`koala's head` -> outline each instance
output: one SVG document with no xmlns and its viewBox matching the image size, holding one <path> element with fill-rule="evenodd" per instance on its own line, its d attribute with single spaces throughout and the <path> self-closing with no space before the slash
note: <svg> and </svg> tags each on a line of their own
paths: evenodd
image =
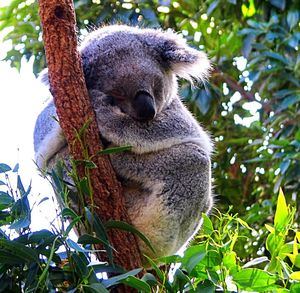
<svg viewBox="0 0 300 293">
<path fill-rule="evenodd" d="M 206 55 L 188 46 L 182 37 L 170 31 L 164 32 L 152 29 L 141 29 L 120 25 L 115 25 L 98 29 L 88 35 L 81 45 L 80 50 L 82 58 L 86 83 L 89 90 L 95 89 L 104 93 L 109 97 L 112 104 L 118 106 L 123 112 L 140 121 L 148 121 L 170 104 L 172 100 L 177 94 L 177 84 L 176 75 L 190 80 L 194 78 L 203 80 L 206 76 L 210 66 Z"/>
</svg>

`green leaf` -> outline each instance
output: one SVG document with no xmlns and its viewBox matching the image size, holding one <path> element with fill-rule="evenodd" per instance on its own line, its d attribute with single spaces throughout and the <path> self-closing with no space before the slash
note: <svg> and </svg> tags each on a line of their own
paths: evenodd
<svg viewBox="0 0 300 293">
<path fill-rule="evenodd" d="M 279 105 L 276 110 L 277 114 L 278 113 L 288 108 L 296 103 L 300 101 L 300 95 L 292 95 L 294 96 L 289 96 L 283 99 L 283 100 Z"/>
<path fill-rule="evenodd" d="M 86 207 L 85 206 L 85 211 L 86 217 L 90 225 L 91 229 L 95 232 L 97 237 L 103 241 L 103 243 L 109 243 L 108 236 L 105 228 L 99 217 L 95 214 L 92 214 L 88 208 Z M 110 263 L 114 262 L 113 261 L 113 258 L 112 249 L 111 245 L 104 245 L 104 247 L 107 253 Z"/>
<path fill-rule="evenodd" d="M 155 250 L 147 237 L 144 235 L 134 227 L 131 225 L 125 222 L 121 221 L 109 220 L 105 225 L 106 229 L 118 229 L 130 232 L 136 235 L 142 240 L 143 240 L 146 245 L 155 253 Z"/>
<path fill-rule="evenodd" d="M 256 11 L 255 7 L 254 0 L 249 0 L 249 7 L 246 6 L 246 4 L 243 4 L 241 8 L 242 12 L 244 17 L 250 17 L 254 15 Z"/>
<path fill-rule="evenodd" d="M 277 203 L 277 205 L 274 220 L 274 225 L 276 230 L 281 231 L 282 229 L 286 229 L 286 227 L 288 223 L 289 216 L 289 212 L 284 195 L 282 189 L 280 189 L 278 198 Z"/>
<path fill-rule="evenodd" d="M 293 283 L 290 288 L 290 293 L 299 293 L 300 291 L 300 283 Z"/>
<path fill-rule="evenodd" d="M 215 9 L 216 9 L 220 2 L 220 0 L 216 0 L 212 2 L 208 8 L 206 12 L 206 13 L 209 17 Z"/>
<path fill-rule="evenodd" d="M 233 280 L 237 285 L 239 289 L 252 291 L 263 292 L 277 287 L 274 286 L 277 279 L 278 277 L 270 274 L 262 270 L 253 268 L 247 268 L 249 269 L 244 269 L 240 271 L 233 274 L 232 275 Z"/>
<path fill-rule="evenodd" d="M 22 217 L 15 221 L 10 225 L 10 229 L 18 230 L 24 228 L 26 228 L 30 226 L 31 222 L 30 216 L 25 215 L 25 216 Z"/>
<path fill-rule="evenodd" d="M 106 280 L 103 280 L 103 285 L 107 288 L 118 284 L 122 281 L 129 277 L 130 276 L 132 276 L 136 275 L 142 271 L 142 270 L 140 267 L 139 269 L 135 269 L 123 274 L 116 276 L 110 278 Z"/>
<path fill-rule="evenodd" d="M 297 272 L 292 272 L 290 275 L 290 279 L 300 281 L 300 271 L 295 271 Z"/>
<path fill-rule="evenodd" d="M 193 287 L 191 281 L 187 275 L 183 273 L 184 272 L 180 269 L 178 269 L 175 271 L 174 278 L 174 285 L 175 283 L 180 291 L 183 290 L 188 284 L 192 289 Z"/>
<path fill-rule="evenodd" d="M 223 262 L 226 267 L 227 267 L 230 272 L 232 272 L 237 270 L 236 256 L 236 252 L 232 251 L 226 251 L 223 257 Z"/>
<path fill-rule="evenodd" d="M 87 267 L 88 263 L 88 261 L 84 253 L 82 253 L 75 252 L 71 254 L 71 258 L 73 261 L 76 272 L 81 276 L 86 277 L 88 276 L 91 270 L 92 269 Z"/>
<path fill-rule="evenodd" d="M 291 161 L 292 160 L 283 160 L 280 165 L 281 174 L 284 174 L 286 172 L 290 165 Z"/>
<path fill-rule="evenodd" d="M 87 177 L 82 177 L 84 178 L 80 179 L 79 183 L 79 187 L 78 188 L 81 192 L 82 193 L 85 195 L 90 197 L 91 191 L 91 189 L 89 181 Z"/>
<path fill-rule="evenodd" d="M 64 208 L 62 211 L 62 216 L 67 218 L 69 217 L 73 219 L 77 218 L 78 216 L 76 212 L 69 208 Z"/>
<path fill-rule="evenodd" d="M 4 173 L 12 170 L 7 164 L 1 163 L 0 166 L 0 173 Z"/>
<path fill-rule="evenodd" d="M 299 10 L 289 10 L 288 12 L 287 19 L 287 23 L 289 27 L 290 30 L 292 30 L 297 24 L 299 20 Z"/>
<path fill-rule="evenodd" d="M 92 120 L 90 117 L 86 123 L 85 121 L 85 123 L 81 128 L 78 133 L 79 138 L 82 138 L 86 132 L 90 125 L 92 121 Z"/>
<path fill-rule="evenodd" d="M 292 64 L 291 63 L 287 58 L 280 54 L 275 52 L 267 51 L 265 52 L 263 52 L 263 56 L 269 57 L 269 58 L 277 60 L 283 63 L 288 66 Z"/>
<path fill-rule="evenodd" d="M 14 199 L 7 193 L 2 191 L 0 191 L 0 210 L 3 210 L 9 207 L 14 203 Z"/>
<path fill-rule="evenodd" d="M 45 229 L 42 230 L 33 232 L 31 232 L 28 234 L 23 235 L 18 238 L 18 241 L 22 241 L 22 236 L 25 236 L 26 240 L 26 243 L 39 243 L 43 242 L 43 244 L 47 244 L 48 242 L 50 245 L 57 236 L 51 232 Z"/>
<path fill-rule="evenodd" d="M 132 148 L 132 146 L 128 146 L 130 145 L 126 146 L 113 147 L 98 151 L 97 154 L 100 155 L 106 155 L 111 154 L 118 153 L 126 151 L 130 151 Z"/>
<path fill-rule="evenodd" d="M 189 273 L 191 273 L 196 266 L 200 263 L 200 261 L 204 259 L 207 254 L 207 253 L 206 249 L 204 245 L 198 245 L 196 246 L 192 246 L 187 249 L 184 255 L 182 263 Z"/>
<path fill-rule="evenodd" d="M 90 267 L 91 267 L 95 273 L 101 273 L 105 272 L 107 273 L 122 274 L 126 272 L 122 267 L 116 265 L 98 264 L 91 264 L 91 263 L 87 266 Z"/>
<path fill-rule="evenodd" d="M 212 97 L 210 91 L 207 89 L 202 89 L 197 91 L 197 96 L 196 94 L 195 100 L 197 104 L 199 109 L 203 115 L 207 114 L 208 110 L 209 110 Z"/>
<path fill-rule="evenodd" d="M 27 260 L 29 259 L 25 259 L 14 254 L 14 253 L 4 250 L 0 248 L 0 264 L 3 265 L 19 265 L 24 264 L 29 262 L 31 262 Z"/>
<path fill-rule="evenodd" d="M 89 250 L 85 249 L 80 246 L 75 242 L 71 239 L 70 238 L 66 239 L 66 242 L 71 249 L 73 249 L 77 252 L 89 252 Z"/>
<path fill-rule="evenodd" d="M 249 33 L 246 37 L 243 42 L 242 52 L 243 56 L 247 59 L 248 58 L 252 48 L 252 43 L 254 42 L 255 38 L 256 37 L 254 33 Z"/>
<path fill-rule="evenodd" d="M 172 287 L 170 283 L 167 278 L 167 277 L 160 269 L 152 259 L 145 255 L 144 256 L 149 263 L 151 267 L 155 272 L 157 276 L 157 277 L 165 287 L 168 291 L 166 292 L 173 292 Z"/>
<path fill-rule="evenodd" d="M 143 280 L 137 278 L 133 276 L 130 276 L 125 279 L 124 279 L 120 282 L 131 287 L 139 290 L 143 292 L 152 293 L 151 288 L 147 282 Z"/>
<path fill-rule="evenodd" d="M 88 169 L 93 169 L 97 168 L 97 166 L 93 161 L 87 160 L 74 160 L 74 162 L 77 167 L 79 166 L 83 166 Z"/>
<path fill-rule="evenodd" d="M 166 256 L 155 259 L 160 263 L 165 265 L 175 263 L 181 262 L 181 257 L 178 255 L 172 255 L 170 256 Z"/>
<path fill-rule="evenodd" d="M 26 277 L 25 288 L 23 289 L 27 289 L 27 288 L 35 283 L 36 283 L 37 278 L 39 270 L 39 267 L 37 263 L 34 263 L 30 265 L 27 276 Z M 25 290 L 24 290 L 25 292 L 27 291 Z"/>
<path fill-rule="evenodd" d="M 28 247 L 22 244 L 15 241 L 12 241 L 4 239 L 0 239 L 0 247 L 2 250 L 7 252 L 27 262 L 39 262 L 39 258 L 34 249 Z"/>
<path fill-rule="evenodd" d="M 17 173 L 19 169 L 19 163 L 17 163 L 13 169 L 13 171 L 11 172 Z"/>
<path fill-rule="evenodd" d="M 274 6 L 282 10 L 284 10 L 286 6 L 286 0 L 270 0 L 270 3 Z"/>
<path fill-rule="evenodd" d="M 100 283 L 92 283 L 94 284 L 87 285 L 83 285 L 84 288 L 88 288 L 91 289 L 92 292 L 99 293 L 109 293 L 109 291 Z"/>
<path fill-rule="evenodd" d="M 110 246 L 112 250 L 114 248 L 107 242 L 101 239 L 88 234 L 85 234 L 79 237 L 77 242 L 80 244 L 84 245 L 93 244 L 102 244 L 108 246 Z"/>
<path fill-rule="evenodd" d="M 205 282 L 202 282 L 197 285 L 196 292 L 203 293 L 213 293 L 217 292 L 215 290 L 216 288 L 213 282 L 207 279 L 205 280 L 203 281 Z"/>
<path fill-rule="evenodd" d="M 154 275 L 150 273 L 147 273 L 143 275 L 142 280 L 146 282 L 151 286 L 153 286 L 157 285 L 157 281 Z"/>
<path fill-rule="evenodd" d="M 73 219 L 66 229 L 64 235 L 65 236 L 69 235 L 70 231 L 74 228 L 74 226 L 81 222 L 81 218 L 83 217 L 79 216 L 78 217 Z"/>
</svg>

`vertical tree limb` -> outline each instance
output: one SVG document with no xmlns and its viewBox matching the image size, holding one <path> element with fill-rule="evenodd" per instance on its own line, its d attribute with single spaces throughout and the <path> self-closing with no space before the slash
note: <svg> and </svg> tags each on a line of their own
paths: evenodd
<svg viewBox="0 0 300 293">
<path fill-rule="evenodd" d="M 109 160 L 107 156 L 96 156 L 97 152 L 102 149 L 99 132 L 93 110 L 91 106 L 84 78 L 80 55 L 77 50 L 76 25 L 74 8 L 72 0 L 39 0 L 39 4 L 40 8 L 39 12 L 43 29 L 43 37 L 49 74 L 50 90 L 53 95 L 61 128 L 62 128 L 69 146 L 69 150 L 72 157 L 76 160 L 80 160 L 84 159 L 84 151 L 76 138 L 76 134 L 89 120 L 91 122 L 85 134 L 85 141 L 90 157 L 94 157 L 94 163 L 98 166 L 91 171 L 91 179 L 94 197 L 94 210 L 105 223 L 110 219 L 120 220 L 128 222 L 128 218 L 126 210 L 124 206 L 124 200 L 120 184 L 117 180 Z M 109 234 L 110 242 L 117 251 L 114 255 L 114 262 L 119 265 L 127 269 L 141 267 L 141 259 L 140 254 L 135 236 L 131 233 L 115 230 Z M 84 170 L 79 168 L 78 172 L 80 176 L 84 176 Z"/>
</svg>

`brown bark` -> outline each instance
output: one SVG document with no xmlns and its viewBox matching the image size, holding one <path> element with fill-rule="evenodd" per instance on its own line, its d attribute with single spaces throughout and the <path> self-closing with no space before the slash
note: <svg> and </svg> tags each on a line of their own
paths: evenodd
<svg viewBox="0 0 300 293">
<path fill-rule="evenodd" d="M 94 113 L 91 107 L 87 89 L 85 83 L 80 56 L 77 50 L 76 28 L 75 15 L 72 0 L 39 0 L 40 11 L 39 12 L 43 29 L 43 36 L 49 73 L 50 89 L 54 99 L 61 127 L 64 133 L 69 146 L 69 150 L 72 157 L 77 160 L 84 159 L 84 151 L 81 146 L 80 142 L 76 138 L 76 134 L 88 121 L 92 121 L 85 133 L 85 142 L 89 155 L 97 166 L 96 169 L 91 170 L 91 179 L 93 191 L 94 210 L 104 223 L 110 219 L 120 220 L 128 222 L 128 218 L 126 210 L 124 206 L 124 200 L 120 184 L 117 180 L 108 157 L 95 155 L 101 149 L 99 131 L 96 122 Z M 114 263 L 120 265 L 126 269 L 130 269 L 141 267 L 141 259 L 140 254 L 135 236 L 131 233 L 115 230 L 109 234 L 110 242 L 117 251 L 114 255 Z M 80 176 L 84 176 L 84 171 L 82 167 L 78 170 Z"/>
</svg>

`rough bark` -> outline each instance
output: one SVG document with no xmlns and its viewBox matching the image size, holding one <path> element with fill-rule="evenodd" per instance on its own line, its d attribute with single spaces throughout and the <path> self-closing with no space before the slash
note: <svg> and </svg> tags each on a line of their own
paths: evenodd
<svg viewBox="0 0 300 293">
<path fill-rule="evenodd" d="M 57 110 L 57 114 L 62 128 L 69 146 L 69 150 L 72 157 L 76 160 L 80 160 L 84 158 L 84 151 L 81 146 L 80 142 L 76 139 L 76 131 L 79 131 L 88 120 L 92 121 L 85 133 L 85 143 L 90 157 L 94 155 L 93 160 L 98 168 L 91 170 L 91 179 L 93 191 L 94 209 L 104 223 L 110 219 L 126 221 L 129 221 L 124 204 L 124 200 L 120 184 L 117 180 L 108 157 L 102 156 L 94 156 L 101 149 L 99 132 L 92 107 L 91 106 L 83 74 L 80 56 L 77 50 L 76 25 L 74 9 L 72 0 L 39 0 L 39 4 L 40 8 L 39 12 L 43 29 L 43 36 L 49 73 L 50 88 Z M 126 269 L 130 269 L 141 267 L 141 258 L 136 240 L 133 234 L 114 229 L 109 235 L 111 244 L 117 251 L 114 255 L 114 263 L 120 265 Z M 84 176 L 84 169 L 80 167 L 78 171 L 81 176 Z"/>
</svg>

